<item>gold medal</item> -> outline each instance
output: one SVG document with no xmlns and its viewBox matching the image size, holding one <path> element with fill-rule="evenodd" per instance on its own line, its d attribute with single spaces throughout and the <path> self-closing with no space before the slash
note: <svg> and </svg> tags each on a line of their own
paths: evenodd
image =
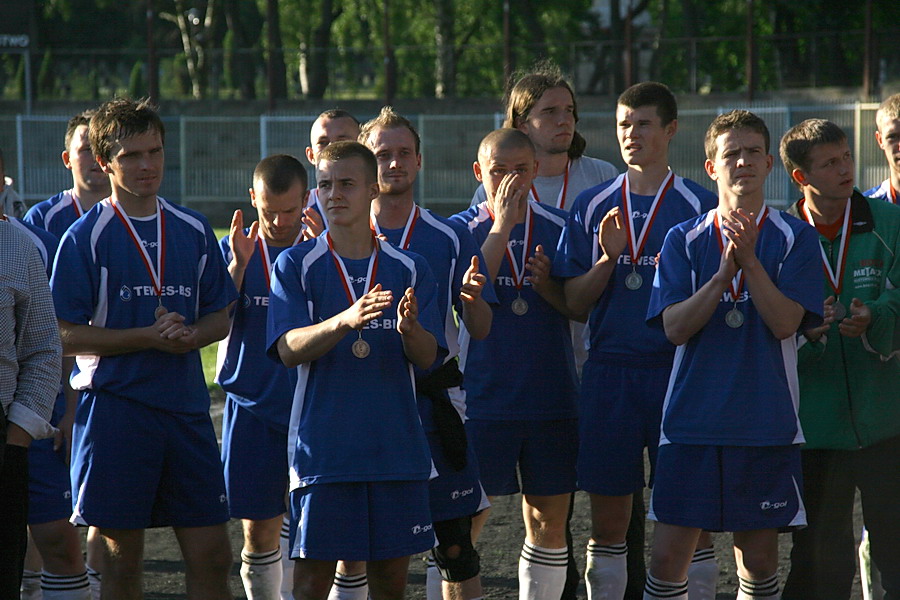
<svg viewBox="0 0 900 600">
<path fill-rule="evenodd" d="M 361 331 L 360 336 L 357 340 L 352 343 L 351 349 L 352 353 L 356 358 L 363 359 L 369 356 L 371 349 L 370 344 L 361 338 Z"/>
</svg>

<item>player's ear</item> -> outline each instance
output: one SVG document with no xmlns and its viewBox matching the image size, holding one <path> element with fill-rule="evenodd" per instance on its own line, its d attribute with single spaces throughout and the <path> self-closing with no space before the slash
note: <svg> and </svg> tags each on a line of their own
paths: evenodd
<svg viewBox="0 0 900 600">
<path fill-rule="evenodd" d="M 796 184 L 802 187 L 808 183 L 807 177 L 803 171 L 798 168 L 796 168 L 791 171 L 791 177 Z"/>
<path fill-rule="evenodd" d="M 248 189 L 250 198 L 251 200 L 251 204 L 254 208 L 256 206 L 255 201 L 256 203 L 256 198 L 255 189 L 252 187 Z"/>
<path fill-rule="evenodd" d="M 676 134 L 678 126 L 678 122 L 676 118 L 671 121 L 665 127 L 665 131 L 667 135 L 670 140 Z"/>
<path fill-rule="evenodd" d="M 883 145 L 882 144 L 882 137 L 880 131 L 876 129 L 875 134 L 876 141 L 879 146 Z"/>
<path fill-rule="evenodd" d="M 67 150 L 63 150 L 61 154 L 61 158 L 66 168 L 71 170 L 71 164 L 69 159 L 70 157 L 69 153 Z"/>
<path fill-rule="evenodd" d="M 713 180 L 717 179 L 715 168 L 715 163 L 710 159 L 706 159 L 704 164 L 704 168 L 708 176 Z"/>
<path fill-rule="evenodd" d="M 315 160 L 314 153 L 312 147 L 308 146 L 306 148 L 306 156 L 309 163 L 315 165 Z"/>
<path fill-rule="evenodd" d="M 107 174 L 112 174 L 112 170 L 110 167 L 110 161 L 105 160 L 102 156 L 98 155 L 94 157 L 103 172 Z"/>
<path fill-rule="evenodd" d="M 483 182 L 483 175 L 480 163 L 476 160 L 473 164 L 473 169 L 474 175 L 477 181 Z"/>
</svg>

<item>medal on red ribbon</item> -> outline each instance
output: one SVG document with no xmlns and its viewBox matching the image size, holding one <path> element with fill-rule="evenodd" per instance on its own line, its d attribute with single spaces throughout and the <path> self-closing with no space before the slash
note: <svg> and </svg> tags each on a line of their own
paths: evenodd
<svg viewBox="0 0 900 600">
<path fill-rule="evenodd" d="M 528 312 L 529 308 L 528 302 L 521 296 L 521 290 L 523 286 L 526 274 L 526 266 L 532 242 L 533 230 L 533 223 L 532 212 L 530 204 L 526 203 L 526 211 L 524 225 L 525 235 L 522 253 L 521 266 L 517 264 L 510 249 L 508 243 L 505 249 L 505 254 L 510 266 L 510 269 L 515 287 L 517 291 L 517 297 L 511 302 L 511 309 L 514 314 L 518 316 L 523 316 Z M 494 219 L 494 213 L 488 206 L 488 211 L 492 219 Z"/>
<path fill-rule="evenodd" d="M 670 169 L 660 185 L 648 211 L 648 215 L 638 233 L 635 229 L 632 217 L 633 213 L 629 181 L 626 172 L 622 189 L 622 201 L 625 214 L 624 222 L 628 237 L 629 250 L 631 259 L 632 271 L 626 276 L 625 281 L 626 288 L 633 291 L 642 288 L 643 278 L 636 270 L 637 263 L 642 253 L 652 226 L 665 195 L 674 183 L 674 174 Z"/>
<path fill-rule="evenodd" d="M 406 223 L 404 227 L 398 247 L 404 250 L 408 249 L 413 231 L 414 231 L 419 215 L 420 208 L 414 204 L 411 210 Z M 381 231 L 374 213 L 374 208 L 370 214 L 370 227 L 376 235 L 381 235 Z"/>
<path fill-rule="evenodd" d="M 271 272 L 274 268 L 274 261 L 271 261 L 268 249 L 268 244 L 263 239 L 261 235 L 258 235 L 257 242 L 262 263 L 264 277 L 267 284 L 267 289 L 271 289 Z M 297 245 L 303 238 L 303 231 L 301 227 L 301 230 L 291 245 L 292 246 Z"/>
<path fill-rule="evenodd" d="M 840 235 L 841 239 L 838 252 L 838 263 L 833 270 L 821 240 L 819 245 L 823 268 L 828 282 L 834 293 L 835 301 L 833 305 L 833 315 L 835 320 L 839 321 L 845 318 L 847 314 L 847 308 L 838 300 L 842 289 L 851 232 L 850 224 L 851 220 L 850 211 L 851 203 L 848 199 L 845 207 Z M 814 218 L 803 200 L 801 207 L 801 213 L 807 222 L 815 228 Z"/>
<path fill-rule="evenodd" d="M 138 250 L 158 298 L 158 305 L 154 312 L 154 318 L 158 319 L 168 312 L 162 302 L 162 288 L 164 280 L 166 248 L 165 235 L 165 211 L 161 210 L 161 202 L 157 199 L 155 208 L 157 233 L 157 254 L 156 269 L 129 216 L 121 210 L 116 202 L 109 200 L 112 208 L 125 227 L 133 243 Z"/>
<path fill-rule="evenodd" d="M 743 324 L 745 319 L 744 315 L 737 307 L 744 283 L 744 275 L 742 269 L 739 269 L 729 284 L 730 291 L 732 295 L 733 303 L 732 309 L 727 312 L 725 318 L 726 324 L 733 329 L 740 328 Z M 725 236 L 724 231 L 720 224 L 718 211 L 715 212 L 714 219 L 714 226 L 716 230 L 716 237 L 720 251 L 724 255 L 726 245 L 730 242 Z M 767 216 L 768 207 L 763 207 L 763 209 L 756 218 L 757 228 L 761 228 Z"/>
<path fill-rule="evenodd" d="M 341 257 L 336 253 L 330 233 L 326 232 L 326 239 L 336 268 L 341 277 L 345 293 L 351 307 L 358 299 L 349 274 Z M 379 240 L 373 236 L 373 249 L 369 261 L 364 288 L 367 294 L 372 289 L 378 266 L 378 258 Z M 361 328 L 358 332 L 358 339 L 354 341 L 351 347 L 352 354 L 357 358 L 364 359 L 371 353 L 371 345 L 362 338 Z"/>
<path fill-rule="evenodd" d="M 557 199 L 556 207 L 565 210 L 566 197 L 569 177 L 569 169 L 571 161 L 567 160 L 564 176 L 563 186 Z M 532 196 L 536 202 L 540 202 L 540 198 L 533 182 L 531 188 L 531 192 Z"/>
</svg>

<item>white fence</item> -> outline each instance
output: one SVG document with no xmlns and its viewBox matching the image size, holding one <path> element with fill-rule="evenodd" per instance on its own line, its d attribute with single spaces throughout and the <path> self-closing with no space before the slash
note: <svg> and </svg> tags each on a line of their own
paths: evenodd
<svg viewBox="0 0 900 600">
<path fill-rule="evenodd" d="M 218 224 L 236 205 L 247 203 L 252 171 L 260 158 L 275 153 L 289 153 L 303 159 L 314 116 L 209 117 L 184 116 L 166 119 L 166 169 L 161 195 L 206 213 Z M 426 115 L 410 116 L 422 138 L 423 167 L 415 185 L 418 202 L 446 215 L 467 206 L 476 185 L 471 167 L 480 138 L 503 121 L 501 113 L 464 115 Z M 878 104 L 864 103 L 823 104 L 814 106 L 760 103 L 745 107 L 761 115 L 770 127 L 775 167 L 767 182 L 767 197 L 776 207 L 785 205 L 797 196 L 777 155 L 777 141 L 790 126 L 806 118 L 821 117 L 834 121 L 846 131 L 855 154 L 858 187 L 865 190 L 886 178 L 889 168 L 874 138 L 874 115 Z M 6 174 L 16 179 L 15 188 L 31 204 L 71 186 L 71 179 L 60 159 L 67 116 L 0 116 L 0 146 L 5 154 Z M 679 115 L 679 129 L 670 151 L 671 166 L 680 174 L 713 188 L 703 169 L 703 139 L 706 128 L 715 115 L 735 107 L 722 107 L 682 110 Z M 588 141 L 587 154 L 605 159 L 622 168 L 615 136 L 614 112 L 581 113 L 578 128 Z"/>
</svg>

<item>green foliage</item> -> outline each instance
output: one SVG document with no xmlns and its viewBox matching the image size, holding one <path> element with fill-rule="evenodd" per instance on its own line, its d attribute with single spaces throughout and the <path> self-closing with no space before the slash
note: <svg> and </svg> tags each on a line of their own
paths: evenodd
<svg viewBox="0 0 900 600">
<path fill-rule="evenodd" d="M 145 73 L 144 63 L 141 61 L 136 61 L 131 70 L 129 78 L 128 91 L 128 96 L 132 98 L 141 98 L 147 96 L 147 88 L 146 84 L 147 80 Z"/>
<path fill-rule="evenodd" d="M 53 71 L 53 57 L 50 49 L 47 49 L 44 53 L 41 63 L 37 79 L 37 93 L 38 97 L 47 98 L 52 98 L 55 90 L 55 79 Z"/>
</svg>

